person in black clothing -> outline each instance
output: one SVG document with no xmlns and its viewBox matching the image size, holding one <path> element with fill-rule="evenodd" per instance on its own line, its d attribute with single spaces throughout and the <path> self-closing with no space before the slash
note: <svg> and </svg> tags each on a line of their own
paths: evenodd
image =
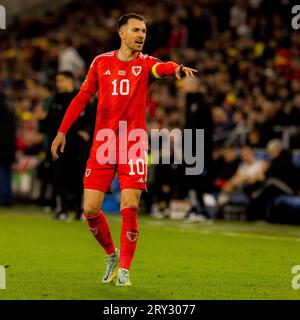
<svg viewBox="0 0 300 320">
<path fill-rule="evenodd" d="M 300 93 L 294 95 L 293 103 L 291 103 L 291 108 L 289 112 L 289 113 L 283 115 L 284 123 L 284 125 L 289 126 L 293 126 L 295 127 L 291 136 L 290 143 L 290 148 L 296 149 L 300 148 L 300 132 L 299 128 L 300 122 Z"/>
<path fill-rule="evenodd" d="M 174 164 L 174 156 L 171 152 L 171 158 L 170 165 L 164 165 L 160 159 L 159 164 L 155 165 L 155 181 L 152 187 L 149 191 L 153 193 L 153 203 L 152 210 L 153 212 L 153 207 L 158 207 L 154 210 L 156 210 L 163 214 L 164 210 L 169 207 L 171 199 L 182 199 L 182 183 L 178 177 L 183 176 L 183 166 L 178 164 Z"/>
<path fill-rule="evenodd" d="M 259 188 L 251 193 L 251 198 L 252 202 L 249 211 L 249 215 L 257 214 L 259 215 L 251 218 L 257 219 L 270 219 L 270 210 L 269 210 L 273 200 L 280 195 L 294 195 L 296 190 L 299 188 L 298 170 L 293 163 L 292 155 L 289 151 L 284 149 L 280 140 L 274 139 L 268 143 L 267 148 L 268 153 L 271 159 L 271 163 L 270 164 L 262 175 L 262 182 Z"/>
<path fill-rule="evenodd" d="M 63 220 L 67 218 L 69 209 L 73 209 L 76 213 L 76 219 L 80 219 L 82 211 L 81 204 L 83 188 L 82 178 L 85 168 L 85 164 L 88 158 L 90 138 L 92 134 L 93 129 L 90 125 L 93 123 L 94 111 L 90 105 L 83 111 L 78 120 L 70 130 L 68 134 L 68 145 L 64 151 L 64 157 L 60 157 L 55 163 L 52 162 L 51 147 L 51 143 L 54 139 L 66 110 L 72 100 L 79 91 L 75 88 L 73 74 L 67 71 L 62 71 L 56 74 L 56 82 L 57 92 L 47 102 L 47 116 L 41 123 L 41 130 L 45 135 L 45 147 L 47 151 L 46 159 L 42 167 L 43 175 L 53 186 L 54 191 L 53 196 L 57 211 L 56 218 Z"/>
<path fill-rule="evenodd" d="M 193 205 L 187 218 L 192 220 L 201 214 L 207 215 L 203 199 L 203 194 L 212 190 L 212 174 L 211 170 L 212 160 L 212 138 L 214 127 L 210 105 L 205 99 L 203 94 L 199 92 L 199 84 L 197 79 L 194 79 L 192 83 L 190 84 L 189 91 L 186 96 L 186 116 L 185 129 L 193 129 L 193 136 L 192 143 L 193 155 L 196 155 L 196 129 L 204 129 L 204 172 L 199 175 L 185 175 L 184 179 L 185 195 L 188 196 L 191 190 L 195 190 L 197 194 L 198 206 Z"/>
<path fill-rule="evenodd" d="M 10 110 L 8 101 L 4 93 L 0 92 L 0 205 L 9 206 L 13 204 L 12 190 L 11 186 L 12 178 L 12 173 L 11 166 L 15 159 L 16 143 L 16 121 L 14 113 L 12 110 Z"/>
<path fill-rule="evenodd" d="M 235 151 L 233 147 L 228 147 L 223 150 L 222 151 L 220 156 L 216 159 L 214 159 L 212 167 L 213 175 L 213 183 L 214 191 L 219 192 L 225 184 L 236 172 L 240 163 L 240 160 Z"/>
<path fill-rule="evenodd" d="M 190 47 L 197 49 L 203 48 L 204 43 L 206 39 L 208 39 L 211 35 L 212 23 L 210 15 L 205 12 L 204 8 L 197 4 L 196 4 L 192 6 L 191 19 L 188 20 L 187 24 L 189 31 L 188 43 Z M 199 33 L 199 30 L 204 30 L 206 31 L 202 33 Z"/>
</svg>

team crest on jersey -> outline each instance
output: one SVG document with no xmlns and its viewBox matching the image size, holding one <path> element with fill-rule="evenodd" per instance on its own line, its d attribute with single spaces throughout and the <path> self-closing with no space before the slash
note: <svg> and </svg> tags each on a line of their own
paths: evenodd
<svg viewBox="0 0 300 320">
<path fill-rule="evenodd" d="M 137 76 L 141 73 L 142 67 L 143 66 L 132 66 L 132 73 L 136 76 Z"/>
<path fill-rule="evenodd" d="M 137 240 L 139 233 L 140 232 L 134 231 L 127 231 L 126 234 L 127 239 L 131 242 L 135 242 Z"/>
<path fill-rule="evenodd" d="M 88 177 L 90 175 L 91 171 L 91 169 L 86 169 L 86 177 Z"/>
</svg>

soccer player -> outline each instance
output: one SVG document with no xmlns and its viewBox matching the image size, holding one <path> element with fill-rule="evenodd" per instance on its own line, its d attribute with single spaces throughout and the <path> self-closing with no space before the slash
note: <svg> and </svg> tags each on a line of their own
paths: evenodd
<svg viewBox="0 0 300 320">
<path fill-rule="evenodd" d="M 98 104 L 94 138 L 86 168 L 84 179 L 84 215 L 90 230 L 106 253 L 106 269 L 102 278 L 102 283 L 110 283 L 116 280 L 116 286 L 131 286 L 129 271 L 136 247 L 139 234 L 138 219 L 138 207 L 141 193 L 146 187 L 146 152 L 138 152 L 136 157 L 130 158 L 127 153 L 133 142 L 127 139 L 126 143 L 119 144 L 120 140 L 129 136 L 133 129 L 146 130 L 146 108 L 148 96 L 148 88 L 152 80 L 174 75 L 179 79 L 184 75 L 192 77 L 195 70 L 171 61 L 163 63 L 158 59 L 141 53 L 145 41 L 147 28 L 144 16 L 132 13 L 122 15 L 117 25 L 119 35 L 121 39 L 120 49 L 99 55 L 93 61 L 81 89 L 68 108 L 51 148 L 54 161 L 58 158 L 58 149 L 63 153 L 66 142 L 65 134 L 84 109 L 91 96 L 98 92 Z M 120 245 L 120 251 L 115 247 L 106 218 L 101 209 L 104 197 L 117 173 L 121 190 L 121 210 L 122 223 Z M 116 148 L 110 148 L 112 139 L 108 144 L 101 134 L 103 130 L 111 134 L 116 134 Z M 105 162 L 106 155 L 102 148 L 108 145 L 109 152 L 115 154 L 111 161 Z M 120 122 L 126 123 L 127 130 L 120 129 Z M 127 158 L 125 162 L 118 159 L 125 154 Z M 143 150 L 147 150 L 146 144 Z"/>
</svg>

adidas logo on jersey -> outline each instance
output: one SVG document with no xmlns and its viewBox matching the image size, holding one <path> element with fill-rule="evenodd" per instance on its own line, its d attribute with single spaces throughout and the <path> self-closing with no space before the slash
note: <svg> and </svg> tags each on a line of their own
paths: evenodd
<svg viewBox="0 0 300 320">
<path fill-rule="evenodd" d="M 104 73 L 104 75 L 111 75 L 111 74 L 110 70 L 106 70 Z"/>
<path fill-rule="evenodd" d="M 137 182 L 140 183 L 144 183 L 144 182 L 143 178 L 139 178 Z"/>
</svg>

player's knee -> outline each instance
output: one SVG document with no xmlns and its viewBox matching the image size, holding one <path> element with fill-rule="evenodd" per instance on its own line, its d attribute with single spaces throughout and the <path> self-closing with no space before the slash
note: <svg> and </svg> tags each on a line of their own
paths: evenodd
<svg viewBox="0 0 300 320">
<path fill-rule="evenodd" d="M 121 204 L 121 208 L 132 208 L 134 210 L 138 210 L 138 203 L 134 201 L 125 201 Z"/>
<path fill-rule="evenodd" d="M 98 206 L 92 204 L 86 203 L 88 204 L 84 204 L 84 211 L 85 215 L 94 215 L 98 213 L 100 209 Z"/>
<path fill-rule="evenodd" d="M 124 197 L 121 202 L 121 208 L 128 207 L 136 209 L 138 209 L 138 205 L 139 201 L 136 197 Z"/>
</svg>

